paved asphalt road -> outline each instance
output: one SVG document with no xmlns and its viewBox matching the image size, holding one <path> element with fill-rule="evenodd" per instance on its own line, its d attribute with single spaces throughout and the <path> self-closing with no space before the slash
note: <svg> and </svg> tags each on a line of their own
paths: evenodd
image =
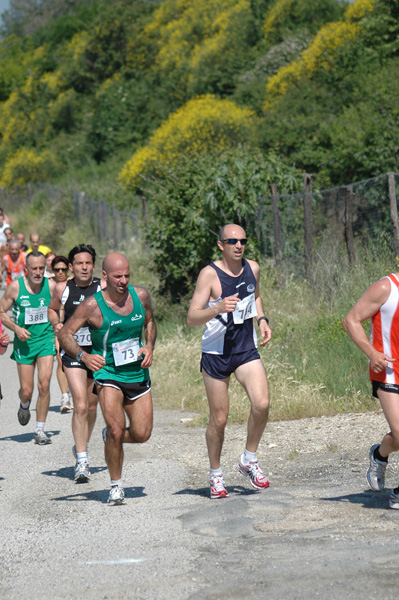
<svg viewBox="0 0 399 600">
<path fill-rule="evenodd" d="M 361 448 L 357 457 L 320 451 L 274 464 L 271 489 L 260 492 L 252 491 L 246 479 L 236 473 L 233 463 L 245 437 L 245 426 L 229 427 L 224 456 L 229 465 L 229 498 L 215 501 L 208 499 L 206 454 L 203 429 L 188 427 L 182 420 L 185 415 L 177 411 L 157 411 L 152 439 L 144 445 L 126 447 L 123 478 L 127 497 L 126 506 L 111 507 L 107 505 L 109 478 L 104 462 L 101 432 L 103 421 L 99 413 L 90 448 L 92 478 L 89 484 L 73 483 L 71 416 L 59 413 L 59 393 L 54 372 L 51 387 L 51 404 L 47 429 L 52 435 L 53 444 L 42 448 L 33 443 L 35 411 L 28 426 L 22 428 L 17 421 L 17 370 L 8 353 L 0 359 L 0 372 L 4 398 L 0 412 L 1 467 L 0 472 L 0 600 L 48 600 L 75 599 L 100 600 L 261 599 L 396 599 L 399 591 L 399 560 L 398 511 L 387 510 L 388 491 L 378 495 L 366 489 L 356 461 L 364 459 L 365 449 Z M 278 434 L 280 425 L 270 424 L 270 433 Z"/>
</svg>

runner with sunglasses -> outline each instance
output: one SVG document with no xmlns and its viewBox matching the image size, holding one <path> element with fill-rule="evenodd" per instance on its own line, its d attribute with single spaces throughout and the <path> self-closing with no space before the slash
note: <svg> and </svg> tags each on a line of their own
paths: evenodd
<svg viewBox="0 0 399 600">
<path fill-rule="evenodd" d="M 231 374 L 235 374 L 237 380 L 245 389 L 251 404 L 251 409 L 248 421 L 246 447 L 238 462 L 238 469 L 241 474 L 249 476 L 252 487 L 259 490 L 269 487 L 269 481 L 259 467 L 256 452 L 268 418 L 269 398 L 267 377 L 257 349 L 257 339 L 253 319 L 257 318 L 261 339 L 260 346 L 264 346 L 272 338 L 268 320 L 264 314 L 263 305 L 259 292 L 260 266 L 254 261 L 242 258 L 247 240 L 243 227 L 229 223 L 220 230 L 218 246 L 222 253 L 221 259 L 211 263 L 200 272 L 194 294 L 190 304 L 187 319 L 189 326 L 206 325 L 202 338 L 202 352 L 201 367 L 210 410 L 210 418 L 206 433 L 206 439 L 210 464 L 210 497 L 214 499 L 228 496 L 220 463 L 225 428 L 229 412 L 228 388 Z"/>
<path fill-rule="evenodd" d="M 74 480 L 79 483 L 89 482 L 90 476 L 88 450 L 88 445 L 95 422 L 98 398 L 93 392 L 94 381 L 92 371 L 81 362 L 61 350 L 61 360 L 73 401 L 69 408 L 73 408 L 72 425 L 72 430 L 75 442 L 73 453 L 76 459 L 74 475 Z M 65 282 L 58 283 L 53 294 L 49 309 L 49 319 L 57 336 L 65 323 L 70 319 L 79 305 L 86 299 L 101 289 L 102 285 L 100 279 L 93 276 L 96 256 L 95 250 L 91 245 L 81 244 L 72 249 L 68 255 L 68 265 L 74 276 Z M 83 325 L 75 334 L 75 338 L 86 352 L 91 353 L 91 337 L 87 325 Z M 64 312 L 64 324 L 61 320 L 62 308 Z"/>
<path fill-rule="evenodd" d="M 72 398 L 68 392 L 68 384 L 65 373 L 64 374 L 60 353 L 60 348 L 58 339 L 56 336 L 57 362 L 57 369 L 56 374 L 61 393 L 60 412 L 63 413 L 69 413 L 73 408 Z M 51 271 L 53 275 L 51 278 L 57 283 L 63 283 L 65 284 L 68 278 L 68 261 L 66 257 L 62 256 L 54 256 L 51 263 Z M 63 322 L 64 318 L 64 314 L 63 307 L 60 308 L 60 321 Z M 47 262 L 47 256 L 46 258 L 46 264 Z"/>
</svg>

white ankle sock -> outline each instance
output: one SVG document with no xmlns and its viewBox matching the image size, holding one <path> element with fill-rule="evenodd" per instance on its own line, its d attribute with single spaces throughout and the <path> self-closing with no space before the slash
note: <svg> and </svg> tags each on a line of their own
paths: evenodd
<svg viewBox="0 0 399 600">
<path fill-rule="evenodd" d="M 245 449 L 244 453 L 241 457 L 241 460 L 242 464 L 247 465 L 251 462 L 253 462 L 257 460 L 256 456 L 256 452 L 249 452 L 249 451 Z"/>
</svg>

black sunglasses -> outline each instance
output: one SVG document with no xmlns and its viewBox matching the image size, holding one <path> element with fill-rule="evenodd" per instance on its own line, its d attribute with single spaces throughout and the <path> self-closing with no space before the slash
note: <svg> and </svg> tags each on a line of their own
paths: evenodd
<svg viewBox="0 0 399 600">
<path fill-rule="evenodd" d="M 54 268 L 53 271 L 58 271 L 67 272 L 68 269 L 66 268 Z"/>
<path fill-rule="evenodd" d="M 245 238 L 241 239 L 233 238 L 229 238 L 227 239 L 221 240 L 221 242 L 226 242 L 230 245 L 236 245 L 238 241 L 239 243 L 240 241 L 241 245 L 246 245 L 247 241 L 247 239 Z"/>
</svg>

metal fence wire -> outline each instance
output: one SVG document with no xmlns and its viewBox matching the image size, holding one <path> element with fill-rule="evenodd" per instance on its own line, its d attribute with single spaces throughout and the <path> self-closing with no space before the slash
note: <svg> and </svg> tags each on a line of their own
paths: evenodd
<svg viewBox="0 0 399 600">
<path fill-rule="evenodd" d="M 270 185 L 269 194 L 258 198 L 258 206 L 245 225 L 251 235 L 255 235 L 263 258 L 272 258 L 277 268 L 293 270 L 298 274 L 313 277 L 313 257 L 327 242 L 343 248 L 349 262 L 355 262 L 357 253 L 364 245 L 379 241 L 383 238 L 390 241 L 393 254 L 399 255 L 399 233 L 397 203 L 399 173 L 388 173 L 366 180 L 323 190 L 312 190 L 312 175 L 304 174 L 304 190 L 295 194 L 279 194 L 276 185 Z M 133 238 L 138 240 L 145 217 L 140 210 L 121 211 L 104 199 L 94 200 L 81 191 L 72 190 L 74 216 L 79 222 L 86 221 L 99 241 L 101 251 L 124 250 Z M 9 211 L 16 202 L 31 201 L 35 191 L 39 189 L 50 199 L 62 192 L 49 184 L 34 184 L 26 188 L 0 189 L 0 206 Z"/>
</svg>

